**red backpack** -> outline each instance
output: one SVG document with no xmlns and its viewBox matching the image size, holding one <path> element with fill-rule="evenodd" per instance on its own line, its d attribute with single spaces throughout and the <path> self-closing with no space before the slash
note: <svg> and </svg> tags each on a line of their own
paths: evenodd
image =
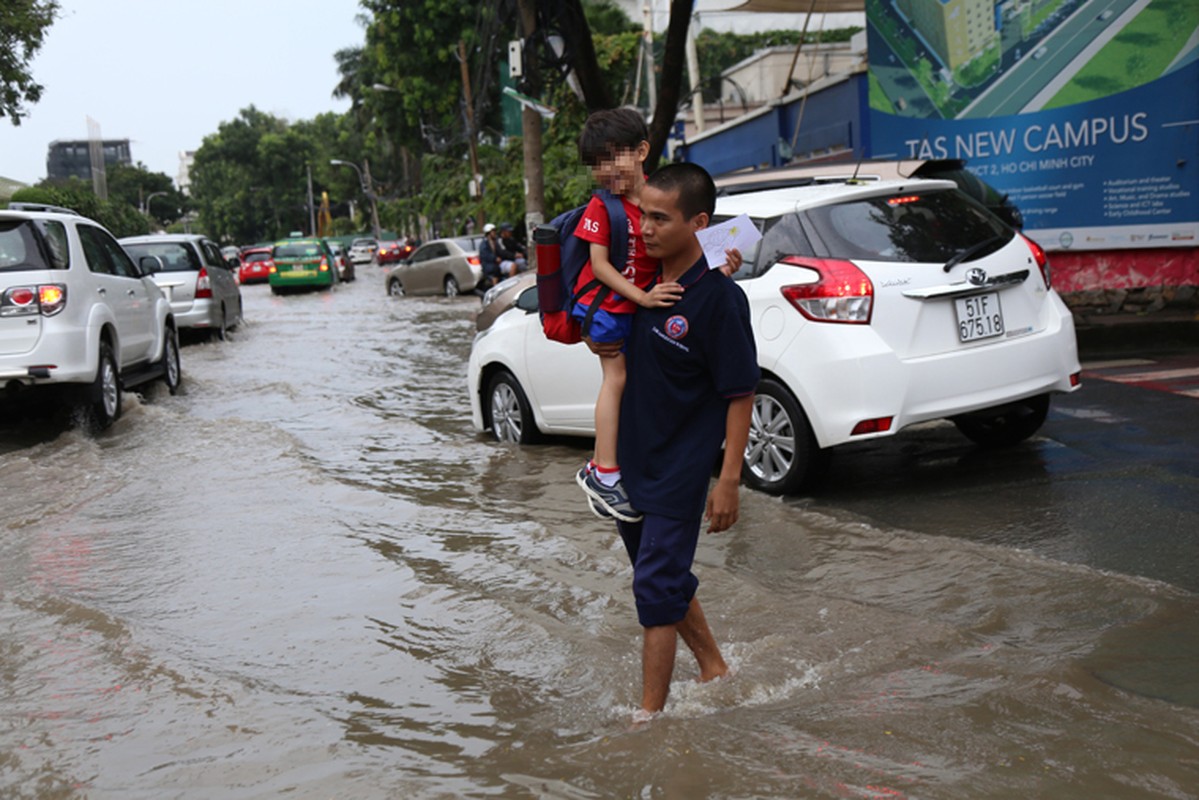
<svg viewBox="0 0 1199 800">
<path fill-rule="evenodd" d="M 534 230 L 533 237 L 537 254 L 537 282 L 539 311 L 546 338 L 566 344 L 579 343 L 587 333 L 594 313 L 612 291 L 595 277 L 577 287 L 582 269 L 589 261 L 590 243 L 575 236 L 574 232 L 587 207 L 583 205 L 566 212 Z M 608 215 L 611 241 L 609 251 L 613 266 L 622 271 L 628 252 L 628 218 L 621 199 L 602 188 L 596 193 L 604 202 Z M 573 306 L 585 295 L 598 285 L 599 290 L 582 322 L 570 316 Z"/>
</svg>

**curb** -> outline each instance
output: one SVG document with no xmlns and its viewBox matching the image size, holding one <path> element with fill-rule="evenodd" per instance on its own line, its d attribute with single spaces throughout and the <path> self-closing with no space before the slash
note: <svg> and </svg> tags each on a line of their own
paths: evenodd
<svg viewBox="0 0 1199 800">
<path fill-rule="evenodd" d="M 1076 309 L 1073 314 L 1080 357 L 1092 358 L 1110 356 L 1156 353 L 1199 348 L 1199 312 L 1161 310 L 1157 312 L 1104 314 L 1098 313 L 1081 313 Z"/>
</svg>

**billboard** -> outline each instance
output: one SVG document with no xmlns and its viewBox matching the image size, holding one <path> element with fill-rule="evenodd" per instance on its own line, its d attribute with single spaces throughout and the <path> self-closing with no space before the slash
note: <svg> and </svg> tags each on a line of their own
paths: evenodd
<svg viewBox="0 0 1199 800">
<path fill-rule="evenodd" d="M 1050 250 L 1199 246 L 1199 2 L 1192 0 L 866 0 L 870 67 L 868 139 L 873 158 L 961 158 L 988 183 L 1008 194 L 1024 214 L 1026 231 Z"/>
</svg>

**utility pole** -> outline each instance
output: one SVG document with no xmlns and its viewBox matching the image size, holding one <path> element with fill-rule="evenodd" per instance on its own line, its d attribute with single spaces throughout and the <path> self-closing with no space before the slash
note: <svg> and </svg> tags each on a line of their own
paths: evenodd
<svg viewBox="0 0 1199 800">
<path fill-rule="evenodd" d="M 312 172 L 310 163 L 307 166 L 307 200 L 309 215 L 309 231 L 311 236 L 316 236 L 315 211 L 313 193 Z"/>
<path fill-rule="evenodd" d="M 545 221 L 545 200 L 542 152 L 542 120 L 540 112 L 522 103 L 522 131 L 525 195 L 525 219 L 528 242 L 532 243 L 533 230 Z M 531 41 L 536 29 L 536 0 L 518 0 L 522 34 L 526 41 Z M 526 77 L 527 92 L 530 96 L 539 97 L 542 87 L 535 57 L 531 53 L 522 58 L 522 68 Z M 536 247 L 527 247 L 530 269 L 536 269 Z"/>
<path fill-rule="evenodd" d="M 657 107 L 657 94 L 656 77 L 654 73 L 655 67 L 655 62 L 653 54 L 653 9 L 648 1 L 643 7 L 643 43 L 644 65 L 645 65 L 650 114 L 652 115 Z"/>
<path fill-rule="evenodd" d="M 705 121 L 702 81 L 699 66 L 696 43 L 696 31 L 698 27 L 698 14 L 696 18 L 688 28 L 686 50 L 688 73 L 692 88 L 692 101 L 696 133 L 703 133 L 705 129 Z"/>
<path fill-rule="evenodd" d="M 460 63 L 461 77 L 463 85 L 465 104 L 466 129 L 472 173 L 472 184 L 475 188 L 475 196 L 477 200 L 476 225 L 476 232 L 481 231 L 483 224 L 483 193 L 482 176 L 479 169 L 477 154 L 471 85 L 464 41 L 460 39 L 458 43 L 458 59 Z"/>
<path fill-rule="evenodd" d="M 377 208 L 377 199 L 374 189 L 369 166 L 369 160 L 364 157 L 363 162 L 363 177 L 364 189 L 368 199 L 370 206 L 372 229 L 374 237 L 377 243 L 381 238 L 381 230 Z"/>
</svg>

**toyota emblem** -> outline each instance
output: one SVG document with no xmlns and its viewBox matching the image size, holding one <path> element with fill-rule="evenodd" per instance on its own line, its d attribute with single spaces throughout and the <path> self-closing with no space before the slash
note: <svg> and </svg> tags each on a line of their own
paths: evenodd
<svg viewBox="0 0 1199 800">
<path fill-rule="evenodd" d="M 969 270 L 966 274 L 966 278 L 969 283 L 978 286 L 982 286 L 987 281 L 987 274 L 984 269 L 975 267 Z"/>
</svg>

